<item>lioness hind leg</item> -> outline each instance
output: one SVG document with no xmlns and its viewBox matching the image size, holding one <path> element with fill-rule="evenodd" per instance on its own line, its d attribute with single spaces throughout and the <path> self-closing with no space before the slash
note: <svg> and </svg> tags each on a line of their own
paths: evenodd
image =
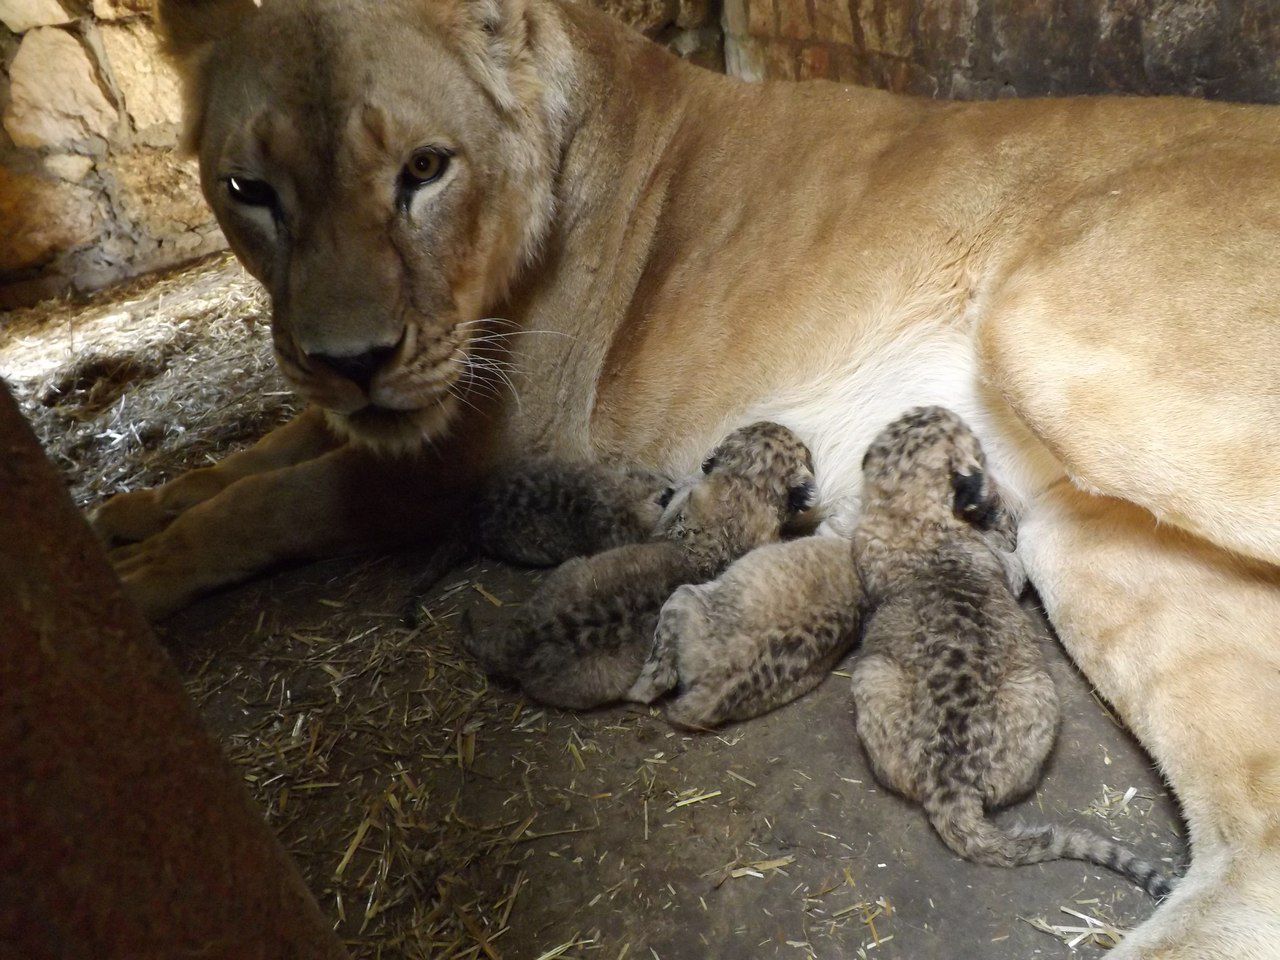
<svg viewBox="0 0 1280 960">
<path fill-rule="evenodd" d="M 244 477 L 290 466 L 318 457 L 339 445 L 339 441 L 325 426 L 322 412 L 317 408 L 309 408 L 288 423 L 269 433 L 248 449 L 232 454 L 213 466 L 191 470 L 158 487 L 120 493 L 103 503 L 91 516 L 91 523 L 101 539 L 110 546 L 142 541 L 156 534 L 188 509 L 211 498 Z"/>
<path fill-rule="evenodd" d="M 312 559 L 389 546 L 451 532 L 458 515 L 466 511 L 474 478 L 461 463 L 440 464 L 434 457 L 402 458 L 383 456 L 348 445 L 301 464 L 241 478 L 216 495 L 181 514 L 164 529 L 144 541 L 113 551 L 111 557 L 125 586 L 148 618 L 162 618 L 204 593 L 240 581 L 281 562 Z"/>
<path fill-rule="evenodd" d="M 1079 492 L 1063 481 L 1033 502 L 1021 527 L 1019 550 L 1065 647 L 1156 758 L 1179 799 L 1189 824 L 1193 863 L 1172 897 L 1112 954 L 1116 959 L 1159 958 L 1166 960 L 1256 960 L 1280 957 L 1280 737 L 1280 569 L 1238 558 L 1175 528 L 1158 525 L 1148 513 L 1132 505 Z"/>
</svg>

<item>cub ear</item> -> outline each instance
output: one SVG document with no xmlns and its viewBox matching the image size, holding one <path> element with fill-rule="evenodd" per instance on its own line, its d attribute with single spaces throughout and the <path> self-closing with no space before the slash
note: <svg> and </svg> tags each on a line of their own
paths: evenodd
<svg viewBox="0 0 1280 960">
<path fill-rule="evenodd" d="M 246 18 L 255 15 L 259 5 L 252 0 L 157 0 L 155 11 L 167 54 L 177 59 L 183 60 L 198 54 L 211 44 L 229 33 Z"/>
<path fill-rule="evenodd" d="M 992 489 L 985 472 L 977 469 L 970 473 L 952 471 L 951 482 L 954 495 L 953 509 L 956 516 L 982 530 L 989 530 L 997 518 L 1000 508 L 999 499 Z"/>
<path fill-rule="evenodd" d="M 807 476 L 802 478 L 794 479 L 788 490 L 787 510 L 791 515 L 799 514 L 811 508 L 816 501 L 816 485 L 812 476 Z"/>
</svg>

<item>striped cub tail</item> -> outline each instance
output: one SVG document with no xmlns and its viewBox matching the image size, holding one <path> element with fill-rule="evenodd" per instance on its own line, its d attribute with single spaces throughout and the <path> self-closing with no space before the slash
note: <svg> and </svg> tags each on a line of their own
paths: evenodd
<svg viewBox="0 0 1280 960">
<path fill-rule="evenodd" d="M 1005 867 L 1063 859 L 1087 861 L 1112 870 L 1132 880 L 1154 898 L 1165 898 L 1172 890 L 1172 881 L 1158 865 L 1138 857 L 1121 844 L 1088 830 L 1052 825 L 1036 826 L 1016 825 L 1003 829 L 988 818 L 976 787 L 961 787 L 953 790 L 943 789 L 929 791 L 924 803 L 924 809 L 932 825 L 947 846 L 960 856 L 974 862 Z"/>
</svg>

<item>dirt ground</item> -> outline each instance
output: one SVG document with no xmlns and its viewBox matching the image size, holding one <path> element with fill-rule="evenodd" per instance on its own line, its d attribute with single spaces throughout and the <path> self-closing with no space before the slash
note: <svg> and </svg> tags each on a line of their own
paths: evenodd
<svg viewBox="0 0 1280 960">
<path fill-rule="evenodd" d="M 509 614 L 536 582 L 537 574 L 480 561 L 455 569 L 422 595 L 421 578 L 435 559 L 430 544 L 390 556 L 330 561 L 283 572 L 205 600 L 159 627 L 202 711 L 356 957 L 697 960 L 708 958 L 901 958 L 905 960 L 1015 960 L 1090 955 L 1153 909 L 1142 892 L 1104 871 L 1073 862 L 1004 870 L 966 864 L 944 849 L 918 812 L 874 782 L 853 736 L 846 664 L 813 694 L 769 716 L 707 736 L 675 732 L 650 710 L 622 708 L 577 715 L 538 707 L 484 680 L 458 648 L 459 631 L 485 629 Z M 293 401 L 271 367 L 261 296 L 236 266 L 221 258 L 156 282 L 140 283 L 83 304 L 61 304 L 0 319 L 0 367 L 82 504 L 115 490 L 153 482 L 245 442 L 289 414 Z M 1186 850 L 1176 809 L 1151 764 L 1046 634 L 1044 646 L 1063 699 L 1065 719 L 1058 748 L 1036 794 L 1006 817 L 1089 825 L 1175 866 Z"/>
</svg>

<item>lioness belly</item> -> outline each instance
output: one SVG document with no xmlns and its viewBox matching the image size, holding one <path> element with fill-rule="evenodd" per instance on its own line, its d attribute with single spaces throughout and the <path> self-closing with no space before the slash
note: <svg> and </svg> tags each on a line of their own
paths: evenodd
<svg viewBox="0 0 1280 960">
<path fill-rule="evenodd" d="M 849 536 L 860 505 L 861 463 L 868 442 L 889 422 L 909 407 L 936 403 L 958 412 L 975 429 L 987 452 L 993 474 L 1017 508 L 1063 475 L 1062 466 L 1031 434 L 992 387 L 983 380 L 971 337 L 962 329 L 931 327 L 884 340 L 859 352 L 832 357 L 815 350 L 811 365 L 803 365 L 792 375 L 790 384 L 750 398 L 751 384 L 745 383 L 742 406 L 713 424 L 671 437 L 661 448 L 656 466 L 677 473 L 694 470 L 702 453 L 718 437 L 739 426 L 762 419 L 776 421 L 795 431 L 811 449 L 815 461 L 823 532 Z"/>
</svg>

